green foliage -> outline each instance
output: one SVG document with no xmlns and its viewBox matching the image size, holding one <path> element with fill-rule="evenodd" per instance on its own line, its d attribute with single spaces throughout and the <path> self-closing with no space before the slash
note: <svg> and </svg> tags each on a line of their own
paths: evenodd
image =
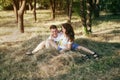
<svg viewBox="0 0 120 80">
<path fill-rule="evenodd" d="M 49 6 L 49 3 L 50 5 L 49 0 L 37 0 L 37 4 L 38 3 L 40 8 L 47 9 L 51 6 Z"/>
<path fill-rule="evenodd" d="M 120 0 L 100 0 L 100 4 L 101 10 L 109 11 L 113 13 L 114 14 L 118 14 L 116 13 L 120 12 L 120 7 L 119 3 L 120 5 Z"/>
<path fill-rule="evenodd" d="M 12 9 L 12 0 L 0 0 L 0 10 Z"/>
<path fill-rule="evenodd" d="M 79 2 L 73 2 L 73 10 L 75 14 L 79 15 L 80 13 L 80 6 Z"/>
</svg>

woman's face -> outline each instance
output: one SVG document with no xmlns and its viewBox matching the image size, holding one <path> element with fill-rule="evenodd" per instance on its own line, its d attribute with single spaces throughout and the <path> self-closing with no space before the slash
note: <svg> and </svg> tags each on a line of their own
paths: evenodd
<svg viewBox="0 0 120 80">
<path fill-rule="evenodd" d="M 66 31 L 66 30 L 62 25 L 62 32 L 65 33 Z"/>
</svg>

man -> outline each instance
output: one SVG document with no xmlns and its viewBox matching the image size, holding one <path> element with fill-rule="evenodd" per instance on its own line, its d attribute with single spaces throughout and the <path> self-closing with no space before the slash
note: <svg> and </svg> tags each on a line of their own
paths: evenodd
<svg viewBox="0 0 120 80">
<path fill-rule="evenodd" d="M 51 25 L 50 27 L 50 31 L 51 33 L 47 40 L 43 41 L 39 44 L 38 45 L 32 52 L 28 52 L 26 53 L 27 55 L 34 54 L 40 50 L 41 49 L 45 48 L 49 48 L 50 47 L 49 42 L 51 40 L 55 41 L 56 44 L 58 42 L 60 37 L 62 33 L 58 31 L 57 27 L 55 25 Z"/>
</svg>

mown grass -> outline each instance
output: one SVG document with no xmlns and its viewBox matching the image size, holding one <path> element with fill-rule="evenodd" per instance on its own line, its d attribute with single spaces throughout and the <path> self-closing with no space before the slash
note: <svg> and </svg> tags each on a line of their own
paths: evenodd
<svg viewBox="0 0 120 80">
<path fill-rule="evenodd" d="M 93 22 L 93 34 L 87 37 L 82 35 L 82 31 L 81 24 L 78 19 L 77 21 L 75 17 L 79 17 L 77 16 L 73 16 L 72 23 L 76 34 L 76 38 L 75 42 L 92 50 L 98 53 L 101 57 L 99 60 L 95 60 L 91 57 L 90 59 L 84 59 L 83 56 L 88 53 L 83 51 L 77 52 L 79 51 L 69 51 L 63 54 L 61 54 L 57 51 L 54 49 L 45 49 L 41 50 L 34 55 L 29 56 L 24 54 L 28 51 L 32 51 L 37 45 L 39 43 L 43 40 L 47 39 L 47 38 L 49 34 L 49 24 L 54 24 L 61 26 L 59 25 L 65 21 L 63 21 L 65 17 L 59 17 L 55 20 L 54 21 L 50 20 L 49 11 L 38 11 L 38 21 L 39 22 L 35 23 L 31 16 L 32 12 L 27 12 L 25 15 L 25 33 L 23 34 L 17 32 L 18 30 L 17 25 L 14 21 L 14 16 L 12 12 L 9 12 L 9 14 L 5 12 L 0 12 L 0 14 L 5 14 L 1 16 L 0 17 L 0 47 L 0 80 L 119 80 L 120 78 L 120 28 L 119 17 L 118 15 L 114 16 L 112 16 L 101 17 L 94 21 Z M 44 18 L 42 14 L 49 17 L 44 19 Z M 2 22 L 3 18 L 5 22 Z"/>
</svg>

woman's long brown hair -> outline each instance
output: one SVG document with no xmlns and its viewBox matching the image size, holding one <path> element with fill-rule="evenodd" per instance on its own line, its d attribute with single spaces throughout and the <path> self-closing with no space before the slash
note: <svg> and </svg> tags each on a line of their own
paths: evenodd
<svg viewBox="0 0 120 80">
<path fill-rule="evenodd" d="M 70 25 L 72 24 L 66 23 L 62 24 L 62 25 L 66 31 L 66 35 L 69 37 L 70 41 L 74 41 L 74 31 L 72 26 Z"/>
</svg>

